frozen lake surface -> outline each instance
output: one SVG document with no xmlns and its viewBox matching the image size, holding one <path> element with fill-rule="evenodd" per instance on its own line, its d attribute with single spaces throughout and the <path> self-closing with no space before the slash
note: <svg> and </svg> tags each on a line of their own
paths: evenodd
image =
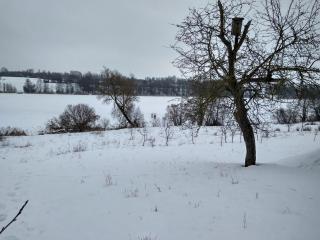
<svg viewBox="0 0 320 240">
<path fill-rule="evenodd" d="M 87 104 L 95 109 L 97 113 L 103 118 L 111 119 L 112 104 L 105 104 L 94 95 L 69 95 L 47 94 L 0 94 L 0 111 L 1 115 L 0 120 L 0 127 L 5 127 L 9 126 L 22 128 L 33 132 L 43 128 L 48 120 L 61 114 L 68 104 L 77 104 L 82 103 Z M 167 106 L 177 101 L 175 97 L 140 97 L 138 105 L 145 117 L 146 121 L 149 121 L 151 113 L 156 113 L 160 118 L 164 115 Z"/>
</svg>

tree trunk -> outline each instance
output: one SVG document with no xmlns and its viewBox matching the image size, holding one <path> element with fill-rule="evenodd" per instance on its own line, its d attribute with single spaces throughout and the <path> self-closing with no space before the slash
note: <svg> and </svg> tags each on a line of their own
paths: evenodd
<svg viewBox="0 0 320 240">
<path fill-rule="evenodd" d="M 120 105 L 115 99 L 115 103 L 118 108 L 127 121 L 131 127 L 136 128 L 134 127 L 138 127 L 138 125 L 136 123 L 132 122 L 127 113 Z"/>
<path fill-rule="evenodd" d="M 307 121 L 307 99 L 303 99 L 302 110 L 302 117 L 301 121 L 303 122 Z"/>
<path fill-rule="evenodd" d="M 256 164 L 256 153 L 255 138 L 252 126 L 248 118 L 247 114 L 247 110 L 245 106 L 243 98 L 237 98 L 239 99 L 235 99 L 236 110 L 234 114 L 236 120 L 239 125 L 242 132 L 246 147 L 245 167 L 251 166 Z"/>
</svg>

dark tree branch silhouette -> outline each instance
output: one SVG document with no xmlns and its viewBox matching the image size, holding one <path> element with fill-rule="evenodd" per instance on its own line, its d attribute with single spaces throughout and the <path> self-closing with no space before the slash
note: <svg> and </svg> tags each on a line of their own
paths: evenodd
<svg viewBox="0 0 320 240">
<path fill-rule="evenodd" d="M 0 234 L 2 234 L 12 223 L 16 221 L 19 215 L 20 215 L 27 204 L 28 202 L 28 200 L 27 200 L 20 209 L 19 211 L 13 219 L 5 226 L 1 229 Z"/>
</svg>

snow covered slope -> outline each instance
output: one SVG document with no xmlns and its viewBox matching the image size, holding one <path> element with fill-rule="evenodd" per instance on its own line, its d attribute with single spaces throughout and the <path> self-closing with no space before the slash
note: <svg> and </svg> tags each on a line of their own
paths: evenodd
<svg viewBox="0 0 320 240">
<path fill-rule="evenodd" d="M 203 128 L 193 145 L 188 132 L 175 129 L 175 136 L 166 147 L 161 129 L 155 128 L 148 129 L 148 136 L 155 139 L 153 145 L 149 142 L 142 147 L 142 137 L 138 130 L 123 130 L 94 133 L 51 135 L 8 138 L 0 147 L 0 228 L 11 219 L 26 199 L 29 203 L 20 217 L 0 237 L 5 240 L 84 240 L 91 239 L 150 240 L 196 240 L 228 239 L 249 240 L 318 240 L 320 235 L 319 223 L 320 219 L 320 141 L 319 136 L 314 140 L 314 132 L 272 132 L 270 137 L 257 141 L 257 153 L 259 166 L 243 168 L 244 147 L 238 134 L 234 143 L 228 142 L 220 145 L 219 128 Z"/>
<path fill-rule="evenodd" d="M 41 82 L 41 86 L 38 86 L 39 87 L 43 90 L 44 86 L 43 87 L 44 81 L 45 80 L 36 78 L 16 77 L 0 77 L 0 90 L 4 89 L 3 88 L 3 84 L 10 84 L 16 88 L 18 93 L 22 93 L 24 92 L 23 87 L 25 83 L 26 80 L 29 79 L 31 83 L 32 83 L 37 86 L 37 85 L 39 80 Z M 46 84 L 49 91 L 55 93 L 56 91 L 56 87 L 57 83 L 52 83 L 50 82 Z M 80 90 L 78 84 L 74 83 L 72 84 L 74 92 L 75 91 Z M 65 83 L 61 83 L 61 88 L 65 90 L 63 91 L 66 91 L 67 86 Z"/>
<path fill-rule="evenodd" d="M 30 83 L 36 84 L 38 79 L 34 78 L 16 77 L 1 77 L 0 81 L 0 85 L 5 84 L 10 84 L 14 86 L 17 90 L 19 92 L 23 92 L 23 86 L 25 83 L 26 79 L 28 79 L 32 82 Z"/>
<path fill-rule="evenodd" d="M 38 80 L 37 78 L 33 78 L 17 77 L 1 77 L 0 84 L 0 85 L 5 83 L 10 84 L 15 87 L 16 87 L 18 93 L 19 92 L 24 92 L 23 89 L 23 87 L 27 78 L 28 79 L 32 82 L 30 83 L 32 83 L 36 85 Z M 55 92 L 56 88 L 56 83 L 48 83 L 48 87 L 51 91 Z"/>
</svg>

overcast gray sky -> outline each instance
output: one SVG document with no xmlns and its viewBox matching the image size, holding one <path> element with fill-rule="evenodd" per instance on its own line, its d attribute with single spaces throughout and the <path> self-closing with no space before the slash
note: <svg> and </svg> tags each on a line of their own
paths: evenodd
<svg viewBox="0 0 320 240">
<path fill-rule="evenodd" d="M 66 0 L 0 0 L 0 67 L 4 66 L 11 70 L 20 70 L 29 68 L 54 71 L 68 71 L 73 70 L 99 72 L 105 67 L 116 69 L 126 75 L 133 73 L 136 77 L 178 75 L 179 71 L 172 66 L 171 62 L 177 54 L 167 46 L 174 43 L 174 37 L 177 30 L 171 23 L 179 23 L 187 15 L 189 7 L 203 7 L 209 0 Z"/>
</svg>

